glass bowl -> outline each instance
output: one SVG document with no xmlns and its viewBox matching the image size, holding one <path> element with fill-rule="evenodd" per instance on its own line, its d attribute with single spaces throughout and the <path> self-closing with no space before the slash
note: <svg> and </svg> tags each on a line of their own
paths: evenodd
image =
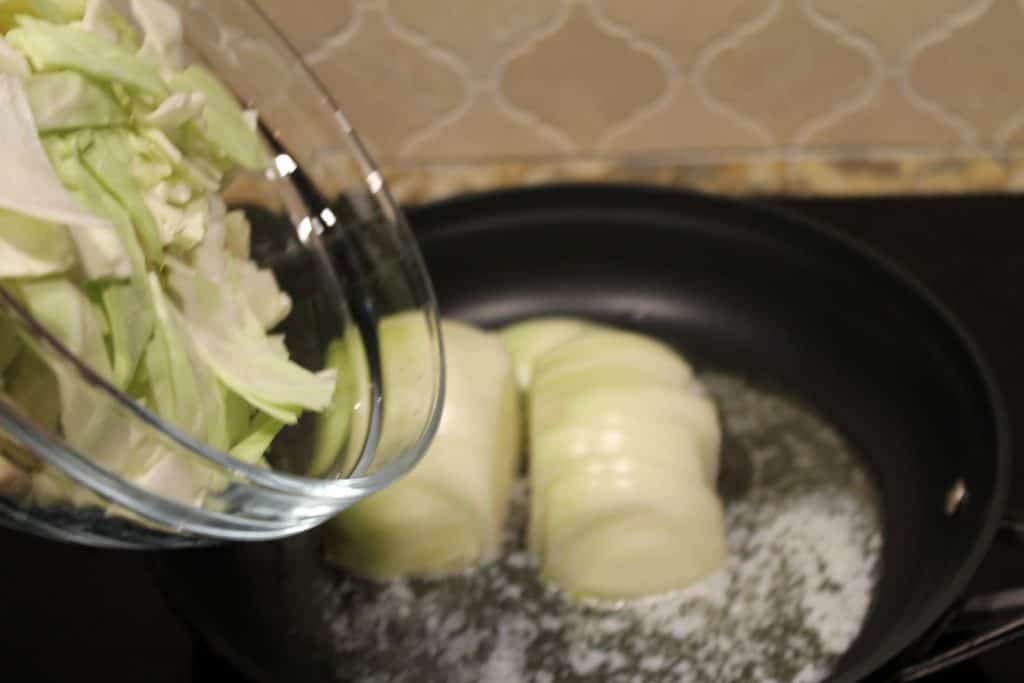
<svg viewBox="0 0 1024 683">
<path fill-rule="evenodd" d="M 33 318 L 8 288 L 0 287 L 0 309 L 60 377 L 62 402 L 67 382 L 78 409 L 116 418 L 108 434 L 72 445 L 58 427 L 49 429 L 32 420 L 10 393 L 0 394 L 0 524 L 57 539 L 99 546 L 153 548 L 198 545 L 227 540 L 260 540 L 286 536 L 311 528 L 358 500 L 394 482 L 421 458 L 436 428 L 443 392 L 443 355 L 436 304 L 428 276 L 413 237 L 379 173 L 342 112 L 262 13 L 247 0 L 192 1 L 175 3 L 183 13 L 189 61 L 203 63 L 259 115 L 259 125 L 275 163 L 264 173 L 238 174 L 223 195 L 229 206 L 244 208 L 252 225 L 251 258 L 261 267 L 271 269 L 294 306 L 279 328 L 292 359 L 310 370 L 337 368 L 340 378 L 331 406 L 323 414 L 307 414 L 278 433 L 267 455 L 268 466 L 247 464 L 198 440 L 120 392 L 62 346 L 41 321 Z"/>
</svg>

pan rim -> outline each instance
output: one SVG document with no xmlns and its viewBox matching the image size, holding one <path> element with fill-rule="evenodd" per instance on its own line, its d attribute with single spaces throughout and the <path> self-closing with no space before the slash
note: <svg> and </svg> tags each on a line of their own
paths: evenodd
<svg viewBox="0 0 1024 683">
<path fill-rule="evenodd" d="M 1012 471 L 1012 436 L 1005 400 L 995 376 L 975 340 L 952 311 L 932 291 L 889 256 L 821 220 L 791 208 L 765 204 L 765 199 L 787 199 L 781 196 L 741 198 L 713 195 L 693 190 L 638 183 L 592 182 L 565 182 L 478 191 L 403 207 L 416 237 L 422 241 L 450 234 L 475 217 L 494 215 L 493 203 L 497 201 L 511 213 L 534 211 L 530 203 L 548 196 L 558 197 L 567 206 L 581 206 L 596 193 L 605 203 L 616 196 L 631 197 L 628 206 L 635 209 L 637 197 L 660 198 L 663 202 L 699 200 L 713 206 L 766 216 L 828 239 L 892 277 L 921 301 L 952 333 L 973 367 L 989 405 L 995 440 L 995 478 L 992 497 L 985 502 L 984 523 L 951 581 L 929 598 L 924 608 L 899 632 L 887 633 L 883 645 L 859 660 L 847 663 L 847 670 L 828 678 L 829 683 L 846 683 L 860 680 L 883 669 L 922 637 L 964 593 L 993 544 L 998 526 L 1006 510 Z M 268 672 L 226 638 L 217 627 L 190 610 L 175 588 L 176 581 L 163 576 L 167 567 L 161 558 L 176 555 L 183 551 L 163 551 L 148 555 L 146 564 L 171 610 L 181 618 L 212 652 L 222 656 L 238 673 L 256 681 L 268 680 Z M 511 205 L 508 201 L 518 198 L 524 200 Z"/>
<path fill-rule="evenodd" d="M 498 201 L 512 213 L 537 211 L 533 202 L 549 197 L 558 198 L 568 206 L 579 207 L 585 198 L 599 192 L 603 204 L 619 201 L 633 209 L 644 206 L 637 198 L 658 198 L 663 201 L 697 200 L 731 211 L 743 211 L 783 221 L 791 226 L 832 242 L 881 272 L 906 289 L 945 326 L 962 349 L 979 381 L 988 404 L 995 437 L 995 465 L 992 497 L 984 502 L 983 525 L 952 579 L 929 599 L 915 617 L 900 631 L 886 633 L 882 645 L 865 658 L 848 664 L 848 669 L 826 679 L 834 683 L 860 680 L 890 664 L 941 618 L 965 592 L 992 546 L 1000 523 L 1006 511 L 1012 473 L 1012 435 L 1004 395 L 994 374 L 980 347 L 956 314 L 928 287 L 895 260 L 879 250 L 823 221 L 803 214 L 797 210 L 766 204 L 758 198 L 740 198 L 709 194 L 694 190 L 630 182 L 583 181 L 500 188 L 460 194 L 410 207 L 406 211 L 417 238 L 423 242 L 449 234 L 474 215 L 493 213 L 492 205 Z M 513 202 L 518 198 L 531 201 Z"/>
</svg>

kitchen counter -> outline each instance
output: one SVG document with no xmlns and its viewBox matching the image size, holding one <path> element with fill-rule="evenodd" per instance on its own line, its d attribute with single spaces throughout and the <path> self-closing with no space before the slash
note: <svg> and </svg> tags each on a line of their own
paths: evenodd
<svg viewBox="0 0 1024 683">
<path fill-rule="evenodd" d="M 145 569 L 145 554 L 81 548 L 39 540 L 0 529 L 0 674 L 4 681 L 42 683 L 47 681 L 102 680 L 108 683 L 143 681 L 148 683 L 229 682 L 233 678 L 189 634 L 161 598 L 159 590 Z M 1002 384 L 1019 444 L 1024 442 L 1024 269 L 1024 197 L 1003 195 L 862 199 L 814 199 L 760 200 L 790 207 L 833 224 L 876 247 L 904 265 L 944 300 L 974 337 Z M 932 680 L 1007 683 L 1024 680 L 1024 640 Z M 991 552 L 973 586 L 978 590 L 1024 585 L 1024 548 L 999 545 Z M 1024 510 L 1024 469 L 1021 465 L 1014 474 L 1010 504 Z"/>
</svg>

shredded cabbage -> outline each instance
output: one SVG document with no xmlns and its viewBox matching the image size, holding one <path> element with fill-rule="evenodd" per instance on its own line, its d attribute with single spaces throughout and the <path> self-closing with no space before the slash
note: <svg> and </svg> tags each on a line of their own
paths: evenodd
<svg viewBox="0 0 1024 683">
<path fill-rule="evenodd" d="M 0 39 L 0 74 L 5 74 L 14 76 L 20 78 L 25 78 L 29 76 L 30 72 L 27 62 L 23 56 L 9 45 L 4 39 Z"/>
<path fill-rule="evenodd" d="M 6 34 L 6 40 L 16 49 L 22 52 L 35 71 L 47 71 L 57 69 L 73 69 L 101 82 L 119 84 L 151 96 L 160 97 L 167 94 L 168 90 L 156 66 L 123 46 L 108 40 L 102 32 L 93 33 L 78 26 L 67 24 L 62 25 L 21 15 L 17 20 L 17 27 Z"/>
<path fill-rule="evenodd" d="M 0 207 L 32 217 L 56 222 L 84 229 L 102 229 L 110 226 L 108 221 L 84 210 L 64 187 L 51 166 L 40 140 L 23 83 L 11 75 L 0 75 L 0 137 L 3 141 L 4 162 L 11 170 L 0 184 Z"/>
<path fill-rule="evenodd" d="M 0 278 L 36 277 L 65 271 L 73 265 L 75 258 L 74 246 L 64 226 L 5 210 L 0 209 Z"/>
<path fill-rule="evenodd" d="M 129 121 L 127 114 L 110 91 L 73 70 L 34 74 L 25 78 L 25 87 L 38 130 L 43 133 L 55 131 L 94 127 L 105 127 L 125 124 Z"/>
<path fill-rule="evenodd" d="M 141 57 L 155 61 L 167 70 L 179 70 L 184 66 L 183 27 L 180 15 L 171 7 L 163 2 L 147 0 L 132 0 L 131 9 L 145 32 L 145 37 L 139 51 Z"/>
<path fill-rule="evenodd" d="M 250 261 L 250 227 L 243 213 L 228 210 L 218 193 L 235 168 L 265 169 L 269 161 L 250 117 L 212 73 L 198 66 L 185 67 L 182 21 L 177 9 L 163 0 L 134 0 L 130 3 L 142 35 L 105 0 L 0 0 L 0 137 L 8 172 L 0 183 L 0 276 L 5 286 L 53 336 L 101 377 L 181 430 L 244 461 L 264 465 L 264 455 L 283 426 L 295 423 L 304 411 L 325 411 L 335 395 L 336 369 L 313 373 L 291 361 L 282 336 L 271 332 L 290 312 L 292 303 L 273 275 Z M 207 467 L 174 454 L 174 447 L 131 422 L 113 400 L 97 400 L 97 391 L 6 317 L 0 316 L 0 380 L 4 392 L 34 423 L 59 433 L 77 451 L 147 488 L 182 501 L 199 502 L 217 478 Z M 45 469 L 35 477 L 31 499 L 44 502 L 93 501 L 57 472 Z M 0 480 L 9 481 L 10 462 L 26 457 L 9 444 L 0 444 Z"/>
<path fill-rule="evenodd" d="M 5 32 L 14 26 L 18 16 L 34 16 L 57 22 L 61 22 L 82 16 L 80 11 L 75 16 L 76 10 L 84 10 L 84 5 L 76 7 L 74 1 L 56 0 L 3 0 L 0 4 L 0 32 Z"/>
</svg>

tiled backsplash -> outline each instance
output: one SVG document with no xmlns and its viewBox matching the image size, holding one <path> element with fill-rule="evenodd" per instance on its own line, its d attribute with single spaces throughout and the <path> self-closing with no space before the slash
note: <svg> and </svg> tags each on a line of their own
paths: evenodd
<svg viewBox="0 0 1024 683">
<path fill-rule="evenodd" d="M 416 179 L 432 168 L 451 178 L 484 170 L 499 177 L 523 166 L 557 169 L 605 167 L 639 169 L 686 184 L 721 183 L 736 191 L 806 191 L 992 189 L 1017 187 L 1024 148 L 1024 0 L 259 0 L 335 95 L 382 163 Z"/>
</svg>

